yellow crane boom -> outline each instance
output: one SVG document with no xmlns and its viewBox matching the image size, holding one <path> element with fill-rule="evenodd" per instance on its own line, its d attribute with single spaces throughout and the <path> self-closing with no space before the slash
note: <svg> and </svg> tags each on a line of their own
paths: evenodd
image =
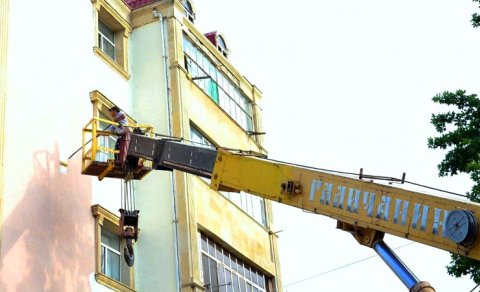
<svg viewBox="0 0 480 292">
<path fill-rule="evenodd" d="M 382 240 L 385 233 L 402 237 L 434 247 L 460 254 L 480 261 L 480 251 L 478 225 L 480 213 L 480 204 L 421 193 L 354 178 L 336 175 L 326 171 L 275 161 L 222 149 L 214 150 L 180 143 L 168 140 L 156 139 L 140 135 L 132 135 L 131 143 L 128 151 L 128 155 L 152 161 L 152 168 L 162 170 L 178 170 L 212 179 L 210 186 L 213 190 L 242 191 L 284 204 L 337 219 L 337 227 L 352 234 L 358 242 L 374 249 L 400 279 L 410 291 L 435 291 L 428 282 L 421 282 L 403 263 Z"/>
<path fill-rule="evenodd" d="M 330 217 L 342 222 L 339 226 L 350 231 L 360 228 L 374 230 L 402 237 L 431 246 L 467 256 L 473 259 L 480 260 L 479 236 L 476 223 L 480 221 L 480 204 L 430 195 L 367 181 L 332 174 L 320 171 L 238 154 L 219 150 L 212 176 L 211 187 L 217 190 L 226 187 L 236 190 L 248 192 L 268 199 Z M 369 235 L 361 240 L 362 244 L 371 246 L 374 239 Z"/>
</svg>

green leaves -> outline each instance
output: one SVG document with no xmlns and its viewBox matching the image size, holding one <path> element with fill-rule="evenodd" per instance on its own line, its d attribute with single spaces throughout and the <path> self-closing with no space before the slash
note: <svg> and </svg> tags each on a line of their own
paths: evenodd
<svg viewBox="0 0 480 292">
<path fill-rule="evenodd" d="M 466 275 L 470 275 L 470 277 L 476 284 L 480 283 L 480 269 L 479 262 L 466 257 L 455 254 L 451 254 L 452 261 L 450 262 L 450 266 L 447 267 L 447 272 L 451 275 L 457 277 L 461 277 Z"/>
<path fill-rule="evenodd" d="M 438 166 L 439 176 L 454 175 L 461 173 L 467 173 L 475 184 L 467 195 L 469 199 L 476 202 L 480 202 L 480 101 L 475 94 L 469 95 L 463 90 L 458 90 L 454 93 L 450 92 L 444 92 L 433 97 L 432 100 L 436 103 L 448 106 L 453 109 L 444 113 L 432 114 L 431 122 L 437 132 L 441 136 L 428 138 L 428 147 L 434 149 L 440 148 L 447 151 L 446 155 Z M 457 277 L 468 275 L 475 283 L 480 284 L 480 262 L 452 253 L 450 266 L 447 267 L 447 272 L 451 275 Z M 470 22 L 475 29 L 480 26 L 480 14 L 473 13 Z M 480 9 L 480 0 L 471 0 L 479 4 Z"/>
<path fill-rule="evenodd" d="M 475 94 L 467 95 L 465 90 L 458 90 L 454 93 L 446 91 L 433 97 L 432 100 L 436 103 L 449 106 L 451 110 L 444 113 L 432 114 L 431 121 L 437 132 L 442 135 L 435 137 L 428 138 L 428 147 L 434 149 L 449 149 L 444 159 L 438 166 L 440 176 L 455 175 L 460 172 L 469 173 L 480 169 L 480 101 Z"/>
<path fill-rule="evenodd" d="M 480 15 L 476 13 L 474 13 L 472 14 L 471 23 L 474 28 L 475 28 L 480 26 Z M 480 1 L 478 0 L 473 0 L 473 2 L 475 2 L 480 3 Z M 480 9 L 480 6 L 479 7 Z"/>
<path fill-rule="evenodd" d="M 454 93 L 446 91 L 433 97 L 432 100 L 436 103 L 447 106 L 449 111 L 442 113 L 432 114 L 431 122 L 439 136 L 428 138 L 428 147 L 434 149 L 440 148 L 447 151 L 444 158 L 438 166 L 439 176 L 455 175 L 459 173 L 467 173 L 475 184 L 467 195 L 470 200 L 480 202 L 480 101 L 475 94 L 467 95 L 465 90 L 458 90 Z M 446 271 L 451 275 L 457 277 L 469 275 L 476 284 L 480 283 L 480 262 L 452 253 L 451 256 L 452 260 Z M 474 2 L 479 2 L 480 0 L 474 0 Z"/>
</svg>

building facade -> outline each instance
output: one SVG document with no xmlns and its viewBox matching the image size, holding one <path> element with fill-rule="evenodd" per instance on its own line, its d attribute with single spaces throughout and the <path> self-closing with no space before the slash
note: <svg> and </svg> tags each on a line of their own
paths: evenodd
<svg viewBox="0 0 480 292">
<path fill-rule="evenodd" d="M 152 171 L 133 183 L 136 209 L 140 210 L 140 236 L 135 245 L 135 266 L 128 269 L 123 259 L 124 240 L 119 237 L 118 210 L 121 206 L 122 181 L 109 176 L 106 169 L 104 179 L 81 174 L 92 162 L 109 163 L 115 138 L 90 130 L 93 124 L 100 129 L 108 125 L 108 109 L 115 105 L 128 114 L 129 123 L 149 123 L 157 134 L 181 138 L 184 142 L 204 147 L 223 147 L 263 153 L 261 115 L 258 104 L 262 97 L 260 91 L 238 72 L 228 59 L 229 49 L 223 36 L 214 32 L 203 35 L 195 26 L 196 11 L 192 1 L 114 0 L 66 1 L 54 0 L 43 2 L 1 0 L 0 37 L 0 136 L 1 244 L 0 291 L 282 291 L 276 237 L 272 230 L 271 203 L 246 193 L 213 192 L 206 180 L 179 172 Z M 84 143 L 83 149 L 69 158 Z"/>
</svg>

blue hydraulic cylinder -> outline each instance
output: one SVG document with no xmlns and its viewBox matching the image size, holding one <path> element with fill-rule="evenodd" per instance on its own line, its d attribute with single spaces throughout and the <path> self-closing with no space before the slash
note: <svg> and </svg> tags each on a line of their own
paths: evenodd
<svg viewBox="0 0 480 292">
<path fill-rule="evenodd" d="M 388 246 L 383 240 L 379 240 L 374 244 L 373 248 L 382 259 L 398 277 L 409 290 L 420 281 Z"/>
</svg>

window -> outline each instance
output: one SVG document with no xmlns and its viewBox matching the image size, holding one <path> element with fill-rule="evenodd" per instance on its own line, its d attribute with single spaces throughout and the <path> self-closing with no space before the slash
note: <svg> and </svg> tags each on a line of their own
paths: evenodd
<svg viewBox="0 0 480 292">
<path fill-rule="evenodd" d="M 241 260 L 210 238 L 204 234 L 200 232 L 200 238 L 201 258 L 204 286 L 206 292 L 267 292 L 272 291 L 272 279 L 268 277 L 260 271 Z"/>
<path fill-rule="evenodd" d="M 130 10 L 122 0 L 93 0 L 95 11 L 96 42 L 94 48 L 95 54 L 101 58 L 105 63 L 111 67 L 125 79 L 129 79 L 128 68 L 128 36 L 132 30 L 132 29 L 127 20 Z"/>
<path fill-rule="evenodd" d="M 99 28 L 98 35 L 98 40 L 99 48 L 111 58 L 115 61 L 115 37 L 114 32 L 109 29 L 103 22 L 99 20 L 98 23 Z"/>
<path fill-rule="evenodd" d="M 186 0 L 182 0 L 182 5 L 184 6 L 185 10 L 185 16 L 193 23 L 195 19 L 195 15 L 192 3 L 190 1 Z"/>
<path fill-rule="evenodd" d="M 238 193 L 234 192 L 230 192 L 220 191 L 220 193 L 240 208 L 250 216 L 256 221 L 265 227 L 267 223 L 266 221 L 265 204 L 264 199 L 258 196 L 243 192 Z M 198 129 L 191 125 L 190 128 L 190 139 L 192 144 L 203 147 L 214 149 L 216 148 L 213 143 L 206 138 Z M 208 184 L 210 184 L 210 180 L 203 178 Z"/>
<path fill-rule="evenodd" d="M 213 143 L 208 140 L 200 131 L 195 128 L 196 127 L 191 126 L 190 129 L 190 140 L 194 145 L 203 147 L 208 148 L 214 149 L 216 148 L 213 144 Z"/>
<path fill-rule="evenodd" d="M 246 131 L 252 131 L 253 127 L 253 115 L 252 104 L 248 99 L 227 75 L 217 69 L 213 62 L 202 52 L 184 35 L 183 43 L 185 62 L 185 67 L 192 77 L 195 83 L 217 104 L 239 125 Z"/>
<path fill-rule="evenodd" d="M 97 138 L 97 144 L 99 149 L 97 150 L 96 155 L 95 161 L 106 162 L 110 159 L 114 159 L 114 155 L 115 154 L 110 151 L 105 150 L 108 149 L 113 149 L 115 148 L 116 140 L 117 138 L 113 136 L 109 136 L 99 135 Z M 101 121 L 99 123 L 99 130 L 106 130 L 111 125 Z M 110 120 L 111 118 L 109 117 L 104 113 L 100 111 L 99 112 L 99 117 L 103 119 Z"/>
<path fill-rule="evenodd" d="M 121 282 L 120 275 L 120 262 L 121 258 L 120 247 L 120 237 L 112 232 L 111 232 L 103 228 L 101 230 L 101 272 L 107 276 Z"/>
<path fill-rule="evenodd" d="M 96 272 L 95 277 L 97 282 L 116 291 L 123 291 L 130 292 L 134 291 L 134 283 L 133 268 L 128 267 L 125 262 L 121 253 L 126 243 L 120 238 L 119 217 L 99 205 L 93 205 L 92 212 L 96 222 L 95 227 L 96 257 Z"/>
<path fill-rule="evenodd" d="M 249 193 L 242 192 L 238 193 L 234 192 L 226 192 L 222 191 L 221 193 L 227 198 L 253 218 L 253 219 L 259 223 L 263 226 L 267 226 L 265 211 L 265 203 L 264 199 L 258 196 L 253 195 Z"/>
<path fill-rule="evenodd" d="M 220 35 L 217 35 L 217 47 L 222 54 L 226 57 L 228 56 L 228 50 L 224 37 Z"/>
</svg>

